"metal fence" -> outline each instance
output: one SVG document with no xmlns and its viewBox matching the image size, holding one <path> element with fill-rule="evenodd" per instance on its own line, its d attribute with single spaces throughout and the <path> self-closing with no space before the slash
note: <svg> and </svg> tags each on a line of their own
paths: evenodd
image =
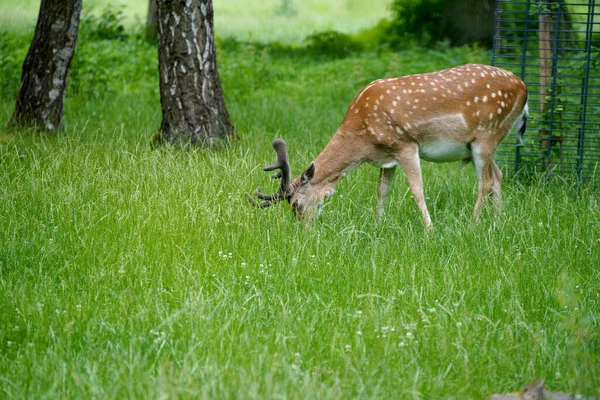
<svg viewBox="0 0 600 400">
<path fill-rule="evenodd" d="M 495 19 L 495 29 L 492 64 L 511 70 L 525 81 L 528 87 L 530 114 L 526 133 L 521 143 L 513 134 L 503 142 L 497 153 L 499 163 L 519 176 L 544 177 L 549 180 L 561 178 L 580 185 L 593 179 L 595 184 L 600 181 L 600 6 L 593 0 L 587 2 L 558 0 L 497 0 Z"/>
</svg>

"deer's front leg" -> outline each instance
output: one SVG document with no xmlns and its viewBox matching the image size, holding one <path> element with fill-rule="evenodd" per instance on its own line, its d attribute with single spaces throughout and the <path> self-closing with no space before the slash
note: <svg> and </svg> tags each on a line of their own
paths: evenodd
<svg viewBox="0 0 600 400">
<path fill-rule="evenodd" d="M 428 230 L 431 226 L 431 220 L 424 198 L 423 185 L 418 148 L 417 144 L 408 144 L 398 153 L 398 158 L 407 178 L 411 192 L 421 212 L 424 225 Z"/>
<path fill-rule="evenodd" d="M 501 193 L 501 186 L 503 174 L 493 159 L 492 161 L 493 174 L 494 182 L 492 188 L 492 194 L 495 206 L 497 210 L 501 209 L 502 198 Z"/>
<path fill-rule="evenodd" d="M 379 220 L 381 221 L 383 217 L 384 207 L 386 200 L 395 172 L 395 166 L 390 168 L 381 168 L 378 181 L 378 187 L 377 191 L 378 195 L 377 214 Z"/>
</svg>

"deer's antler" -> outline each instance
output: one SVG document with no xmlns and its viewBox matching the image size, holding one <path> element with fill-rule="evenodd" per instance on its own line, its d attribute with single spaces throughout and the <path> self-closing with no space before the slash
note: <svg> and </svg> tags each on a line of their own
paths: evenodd
<svg viewBox="0 0 600 400">
<path fill-rule="evenodd" d="M 277 161 L 273 164 L 263 168 L 264 171 L 272 171 L 276 169 L 280 170 L 272 175 L 272 179 L 280 179 L 280 185 L 278 191 L 272 194 L 264 194 L 260 192 L 260 186 L 254 192 L 255 196 L 264 201 L 260 202 L 255 201 L 247 192 L 246 196 L 253 205 L 262 208 L 268 207 L 284 199 L 287 199 L 291 194 L 291 174 L 287 150 L 287 145 L 283 139 L 275 139 L 272 144 L 277 154 Z"/>
</svg>

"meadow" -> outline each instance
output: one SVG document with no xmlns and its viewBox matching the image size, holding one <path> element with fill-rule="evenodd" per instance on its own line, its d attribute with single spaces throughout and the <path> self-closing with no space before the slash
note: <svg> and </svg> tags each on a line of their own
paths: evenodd
<svg viewBox="0 0 600 400">
<path fill-rule="evenodd" d="M 335 27 L 324 21 L 344 21 L 323 5 L 322 16 L 303 32 L 282 31 L 271 7 L 248 17 L 247 32 L 218 35 L 218 62 L 228 109 L 240 139 L 217 151 L 153 149 L 149 143 L 161 121 L 155 48 L 134 35 L 114 40 L 91 40 L 92 26 L 82 30 L 65 103 L 65 131 L 54 137 L 6 130 L 14 103 L 14 90 L 7 86 L 17 78 L 32 33 L 7 21 L 8 32 L 1 37 L 0 122 L 0 398 L 314 398 L 485 399 L 493 393 L 517 391 L 524 382 L 545 377 L 549 389 L 600 397 L 600 201 L 593 183 L 578 190 L 558 181 L 507 179 L 503 186 L 504 207 L 499 214 L 487 208 L 478 224 L 471 219 L 477 184 L 473 166 L 423 164 L 426 198 L 435 228 L 426 232 L 403 174 L 396 174 L 382 223 L 375 218 L 377 169 L 365 165 L 342 180 L 315 224 L 308 226 L 294 221 L 287 203 L 260 210 L 249 205 L 243 194 L 260 186 L 266 191 L 277 186 L 261 168 L 276 159 L 270 142 L 278 136 L 287 140 L 294 175 L 300 173 L 327 143 L 359 88 L 375 79 L 433 70 L 470 62 L 490 63 L 490 52 L 475 47 L 391 50 L 372 48 L 336 58 L 301 50 L 305 34 Z M 382 14 L 366 15 L 362 3 L 346 1 L 348 18 L 342 31 L 355 33 Z M 135 15 L 142 20 L 143 5 L 125 12 L 128 29 L 135 33 Z M 300 9 L 287 25 L 294 27 L 305 12 Z M 23 1 L 21 16 L 32 13 Z M 355 13 L 363 25 L 351 25 Z M 273 46 L 266 39 L 289 45 Z M 220 23 L 216 1 L 216 26 Z"/>
</svg>

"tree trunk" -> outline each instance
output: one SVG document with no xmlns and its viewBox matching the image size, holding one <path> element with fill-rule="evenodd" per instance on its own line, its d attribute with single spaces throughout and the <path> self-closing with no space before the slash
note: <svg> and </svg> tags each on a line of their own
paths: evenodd
<svg viewBox="0 0 600 400">
<path fill-rule="evenodd" d="M 493 39 L 495 0 L 447 0 L 444 9 L 444 21 L 442 29 L 446 37 L 448 37 L 453 45 L 459 45 L 476 42 L 491 47 Z"/>
<path fill-rule="evenodd" d="M 163 119 L 156 140 L 176 144 L 200 144 L 206 146 L 212 146 L 235 134 L 226 109 L 217 67 L 214 41 L 212 0 L 158 0 L 159 40 L 159 59 L 160 93 Z"/>
<path fill-rule="evenodd" d="M 147 21 L 146 32 L 146 39 L 150 42 L 156 42 L 158 35 L 158 31 L 157 8 L 157 0 L 149 0 L 148 9 Z"/>
<path fill-rule="evenodd" d="M 15 127 L 34 127 L 38 129 L 54 132 L 61 128 L 62 123 L 65 87 L 76 44 L 82 3 L 81 0 L 42 0 L 33 39 L 23 64 L 21 82 L 14 112 L 8 125 Z"/>
</svg>

